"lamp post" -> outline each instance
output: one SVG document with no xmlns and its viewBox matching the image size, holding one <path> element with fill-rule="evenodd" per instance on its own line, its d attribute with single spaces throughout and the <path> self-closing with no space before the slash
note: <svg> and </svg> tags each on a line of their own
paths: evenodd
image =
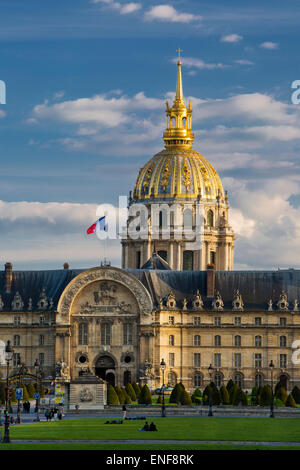
<svg viewBox="0 0 300 470">
<path fill-rule="evenodd" d="M 162 372 L 162 383 L 163 381 L 162 388 L 162 404 L 161 415 L 162 417 L 166 417 L 165 403 L 164 394 L 164 372 L 166 367 L 166 363 L 165 363 L 164 359 L 162 359 L 160 365 Z"/>
<path fill-rule="evenodd" d="M 38 422 L 40 421 L 39 414 L 39 395 L 38 378 L 38 373 L 40 365 L 40 364 L 37 358 L 34 364 L 34 366 L 36 373 L 36 408 L 35 406 L 36 414 L 36 422 Z"/>
<path fill-rule="evenodd" d="M 273 373 L 274 365 L 272 359 L 269 365 L 271 373 L 271 387 L 272 393 L 271 397 L 270 412 L 270 418 L 274 418 L 274 402 L 273 385 Z"/>
<path fill-rule="evenodd" d="M 21 362 L 20 358 L 19 358 L 17 363 L 18 371 L 18 388 L 22 387 L 21 386 L 21 375 L 23 371 L 23 365 Z M 20 398 L 18 398 L 17 418 L 17 420 L 16 422 L 19 424 L 21 423 L 21 413 Z"/>
<path fill-rule="evenodd" d="M 213 416 L 212 405 L 212 392 L 211 387 L 210 385 L 212 380 L 211 379 L 213 368 L 211 364 L 210 364 L 208 368 L 209 375 L 210 379 L 209 388 L 209 409 L 208 416 L 211 417 Z"/>
<path fill-rule="evenodd" d="M 5 358 L 7 365 L 6 389 L 6 394 L 5 415 L 5 421 L 4 425 L 5 427 L 4 436 L 2 440 L 2 443 L 10 443 L 9 428 L 9 412 L 8 408 L 9 404 L 9 379 L 8 381 L 9 375 L 9 364 L 13 357 L 13 350 L 10 344 L 10 343 L 9 339 L 5 348 Z"/>
</svg>

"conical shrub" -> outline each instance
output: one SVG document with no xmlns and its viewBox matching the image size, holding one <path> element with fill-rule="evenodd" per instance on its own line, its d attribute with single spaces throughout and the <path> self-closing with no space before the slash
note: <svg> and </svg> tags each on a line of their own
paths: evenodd
<svg viewBox="0 0 300 470">
<path fill-rule="evenodd" d="M 169 403 L 177 403 L 177 404 L 181 403 L 181 396 L 184 391 L 184 389 L 180 383 L 176 384 L 172 391 L 170 396 Z"/>
<path fill-rule="evenodd" d="M 192 401 L 190 395 L 186 392 L 188 391 L 184 390 L 181 395 L 180 401 L 181 405 L 192 405 Z"/>
<path fill-rule="evenodd" d="M 294 399 L 296 403 L 296 404 L 300 404 L 300 389 L 295 385 L 293 388 L 292 392 L 291 392 Z"/>
<path fill-rule="evenodd" d="M 292 395 L 293 394 L 289 394 L 286 401 L 285 406 L 288 407 L 296 407 L 296 403 Z"/>
<path fill-rule="evenodd" d="M 221 403 L 225 405 L 229 405 L 229 394 L 227 389 L 223 384 L 220 389 Z"/>
<path fill-rule="evenodd" d="M 138 401 L 139 404 L 152 404 L 152 398 L 151 393 L 147 384 L 145 384 L 142 389 Z"/>
<path fill-rule="evenodd" d="M 228 392 L 229 392 L 231 388 L 235 385 L 232 379 L 230 379 L 227 384 L 226 387 Z"/>
<path fill-rule="evenodd" d="M 140 397 L 141 390 L 137 383 L 135 381 L 132 385 L 134 391 L 137 399 L 138 399 L 139 395 Z"/>
<path fill-rule="evenodd" d="M 118 396 L 114 387 L 110 384 L 109 383 L 107 390 L 107 404 L 110 405 L 119 405 L 120 403 Z"/>
<path fill-rule="evenodd" d="M 130 397 L 133 402 L 137 400 L 136 394 L 131 384 L 129 383 L 128 383 L 125 388 L 125 389 L 127 393 Z"/>
<path fill-rule="evenodd" d="M 285 404 L 288 397 L 288 394 L 284 387 L 279 387 L 281 388 L 278 388 L 275 396 Z"/>
</svg>

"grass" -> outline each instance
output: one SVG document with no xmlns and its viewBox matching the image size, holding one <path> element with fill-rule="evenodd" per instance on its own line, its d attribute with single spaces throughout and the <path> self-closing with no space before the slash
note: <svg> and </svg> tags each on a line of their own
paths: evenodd
<svg viewBox="0 0 300 470">
<path fill-rule="evenodd" d="M 143 425 L 143 421 L 126 421 L 121 425 L 105 425 L 106 418 L 96 418 L 90 419 L 86 418 L 65 420 L 54 422 L 45 422 L 22 425 L 10 426 L 11 439 L 48 440 L 79 440 L 83 441 L 96 440 L 170 440 L 202 440 L 257 441 L 300 442 L 300 428 L 298 418 L 251 418 L 196 418 L 192 417 L 180 418 L 155 418 L 154 421 L 159 429 L 157 433 L 142 433 L 137 430 Z M 153 419 L 149 418 L 149 422 Z"/>
</svg>

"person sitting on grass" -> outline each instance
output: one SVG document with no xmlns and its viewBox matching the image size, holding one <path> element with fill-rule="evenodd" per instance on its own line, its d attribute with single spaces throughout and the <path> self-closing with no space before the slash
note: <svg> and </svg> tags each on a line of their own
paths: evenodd
<svg viewBox="0 0 300 470">
<path fill-rule="evenodd" d="M 151 422 L 149 429 L 149 431 L 154 431 L 152 432 L 157 431 L 158 431 L 158 430 L 155 424 L 153 423 L 155 422 Z"/>
<path fill-rule="evenodd" d="M 146 421 L 143 428 L 142 428 L 138 431 L 149 431 L 149 425 L 147 421 Z"/>
</svg>

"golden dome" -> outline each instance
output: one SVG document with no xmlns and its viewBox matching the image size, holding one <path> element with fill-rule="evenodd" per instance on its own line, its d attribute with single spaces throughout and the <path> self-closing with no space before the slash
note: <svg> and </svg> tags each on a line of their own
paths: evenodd
<svg viewBox="0 0 300 470">
<path fill-rule="evenodd" d="M 133 197 L 134 200 L 154 199 L 187 198 L 191 199 L 199 197 L 211 200 L 218 199 L 222 202 L 224 201 L 224 190 L 220 179 L 217 173 L 210 163 L 200 154 L 192 149 L 194 137 L 191 126 L 191 116 L 192 114 L 191 103 L 186 107 L 183 99 L 181 69 L 180 50 L 179 52 L 176 93 L 172 108 L 167 101 L 166 106 L 166 114 L 167 118 L 166 129 L 163 136 L 165 143 L 165 149 L 154 156 L 140 171 L 135 185 Z"/>
</svg>

